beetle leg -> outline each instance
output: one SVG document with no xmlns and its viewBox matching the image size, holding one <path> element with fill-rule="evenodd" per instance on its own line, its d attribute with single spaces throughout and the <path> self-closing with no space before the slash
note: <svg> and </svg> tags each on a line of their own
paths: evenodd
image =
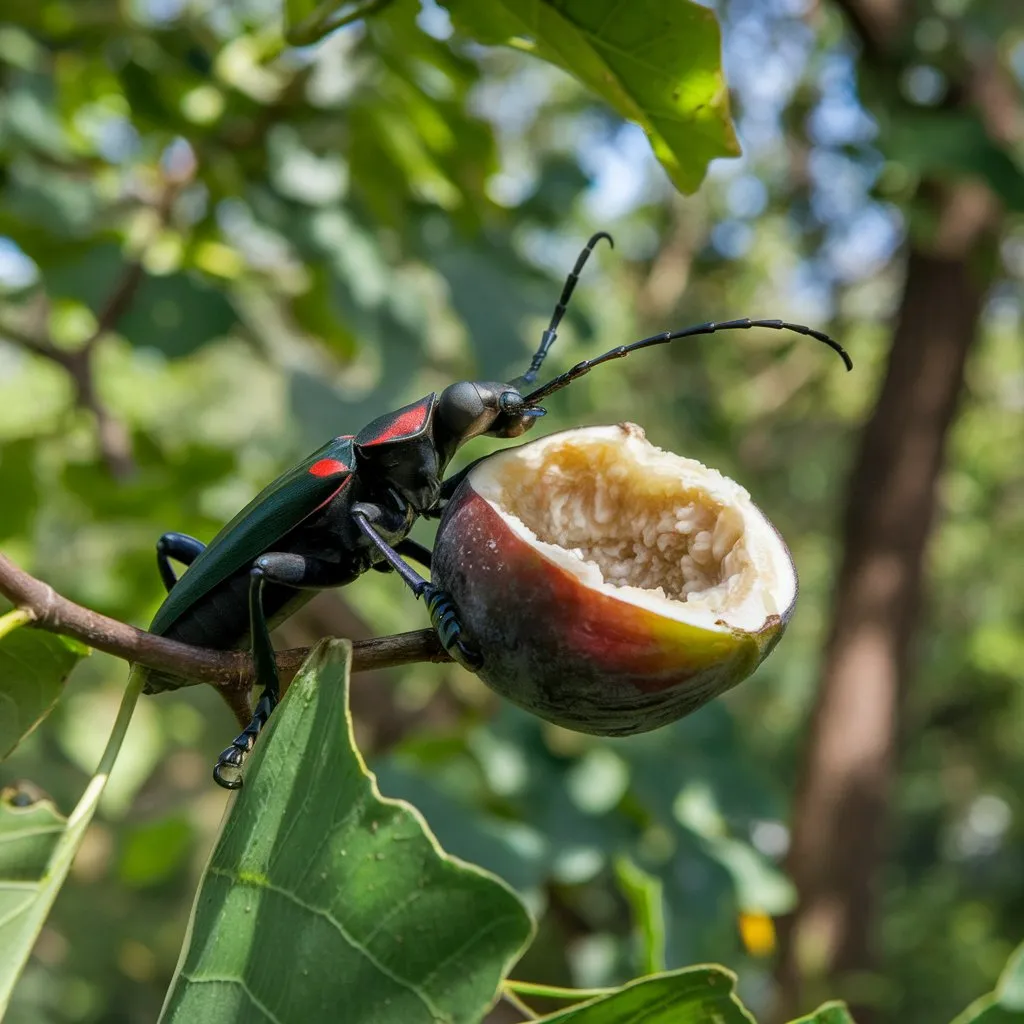
<svg viewBox="0 0 1024 1024">
<path fill-rule="evenodd" d="M 169 593 L 177 581 L 177 577 L 169 562 L 171 558 L 186 566 L 190 566 L 195 559 L 204 551 L 205 545 L 197 539 L 185 534 L 174 532 L 167 532 L 160 537 L 156 545 L 158 569 L 162 580 Z"/>
<path fill-rule="evenodd" d="M 448 594 L 422 577 L 403 560 L 395 549 L 378 534 L 370 518 L 375 512 L 374 506 L 360 504 L 353 505 L 352 515 L 358 527 L 380 552 L 391 566 L 418 598 L 423 598 L 429 611 L 432 623 L 445 649 L 455 661 L 470 671 L 475 671 L 482 666 L 482 657 L 474 647 L 462 638 L 463 631 L 456 606 Z"/>
<path fill-rule="evenodd" d="M 262 601 L 264 583 L 270 583 L 301 589 L 324 589 L 350 582 L 353 573 L 335 563 L 291 552 L 270 552 L 258 557 L 250 572 L 249 604 L 251 645 L 256 679 L 264 687 L 248 727 L 219 756 L 213 771 L 214 780 L 225 789 L 238 789 L 242 784 L 240 770 L 246 757 L 253 747 L 260 732 L 279 701 L 280 688 L 275 656 Z"/>
<path fill-rule="evenodd" d="M 400 555 L 415 561 L 429 569 L 431 567 L 432 555 L 431 549 L 410 538 L 406 538 L 394 546 L 394 550 Z M 374 569 L 385 572 L 393 571 L 393 567 L 387 562 L 374 564 Z"/>
</svg>

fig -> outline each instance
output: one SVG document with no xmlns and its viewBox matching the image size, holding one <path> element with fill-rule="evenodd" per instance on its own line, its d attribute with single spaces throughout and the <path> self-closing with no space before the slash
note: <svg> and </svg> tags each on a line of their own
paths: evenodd
<svg viewBox="0 0 1024 1024">
<path fill-rule="evenodd" d="M 489 456 L 471 469 L 444 510 L 434 550 L 432 576 L 452 596 L 461 616 L 464 638 L 484 656 L 478 675 L 498 694 L 548 721 L 576 731 L 602 735 L 627 735 L 659 728 L 690 713 L 749 676 L 776 645 L 792 613 L 797 593 L 796 569 L 784 540 L 740 485 L 696 461 L 654 447 L 639 426 L 625 424 L 568 430 Z"/>
</svg>

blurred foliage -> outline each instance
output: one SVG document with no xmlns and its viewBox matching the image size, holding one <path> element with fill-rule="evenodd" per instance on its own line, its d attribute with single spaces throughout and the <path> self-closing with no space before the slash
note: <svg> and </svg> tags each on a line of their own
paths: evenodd
<svg viewBox="0 0 1024 1024">
<path fill-rule="evenodd" d="M 0 703 L 0 757 L 5 757 L 45 718 L 59 699 L 66 679 L 81 657 L 89 653 L 89 649 L 69 638 L 16 627 L 22 613 L 15 611 L 0 614 L 0 675 L 4 680 Z"/>
<path fill-rule="evenodd" d="M 1024 1020 L 1024 945 L 1021 945 L 1013 954 L 1000 977 L 995 991 L 979 999 L 958 1016 L 952 1024 L 1018 1024 Z"/>
<path fill-rule="evenodd" d="M 852 436 L 870 404 L 884 362 L 903 237 L 920 224 L 911 186 L 922 173 L 977 173 L 1019 211 L 1020 148 L 972 148 L 978 124 L 949 124 L 935 95 L 965 38 L 989 45 L 1019 89 L 1024 41 L 1011 4 L 922 2 L 907 76 L 894 94 L 858 80 L 857 58 L 832 9 L 778 0 L 725 0 L 718 6 L 744 159 L 714 164 L 699 197 L 679 199 L 644 138 L 558 68 L 507 48 L 485 49 L 454 33 L 462 4 L 396 2 L 306 48 L 284 49 L 272 0 L 39 0 L 6 9 L 0 31 L 0 290 L 0 454 L 0 543 L 5 553 L 76 601 L 143 626 L 162 598 L 152 545 L 169 528 L 207 539 L 271 477 L 324 440 L 465 374 L 505 378 L 523 370 L 581 242 L 598 226 L 614 232 L 618 248 L 591 261 L 550 362 L 558 367 L 654 330 L 737 315 L 782 316 L 832 330 L 854 354 L 858 372 L 846 376 L 811 344 L 753 332 L 643 352 L 561 392 L 542 428 L 636 419 L 656 443 L 704 460 L 743 482 L 789 540 L 801 577 L 801 602 L 783 644 L 752 681 L 693 717 L 656 734 L 608 742 L 561 732 L 499 703 L 457 667 L 426 665 L 353 679 L 355 730 L 385 793 L 418 806 L 446 851 L 498 873 L 539 916 L 539 935 L 515 974 L 547 984 L 618 985 L 652 963 L 643 910 L 660 888 L 666 967 L 716 960 L 737 973 L 741 999 L 757 1014 L 771 1006 L 772 917 L 790 909 L 793 894 L 782 870 L 788 802 L 816 672 L 836 559 L 834 532 Z M 1021 749 L 1024 598 L 1013 553 L 1024 541 L 1021 318 L 1024 224 L 1010 211 L 944 482 L 887 869 L 879 976 L 868 979 L 881 1020 L 935 1024 L 993 987 L 1024 930 L 1024 754 Z M 233 730 L 230 715 L 207 687 L 141 701 L 104 797 L 7 1015 L 14 1024 L 156 1019 L 185 934 L 189 906 L 222 817 L 225 795 L 209 784 L 209 760 Z M 99 653 L 83 661 L 53 715 L 0 768 L 0 783 L 28 776 L 69 811 L 94 767 L 124 686 L 125 665 Z M 68 353 L 90 338 L 114 280 L 137 263 L 145 275 L 130 307 L 93 354 L 98 404 L 128 432 L 134 474 L 114 481 L 98 440 L 95 409 L 83 405 L 66 370 L 17 341 L 44 329 Z M 339 595 L 325 595 L 280 631 L 282 642 L 410 628 L 424 613 L 394 581 L 373 573 Z"/>
</svg>

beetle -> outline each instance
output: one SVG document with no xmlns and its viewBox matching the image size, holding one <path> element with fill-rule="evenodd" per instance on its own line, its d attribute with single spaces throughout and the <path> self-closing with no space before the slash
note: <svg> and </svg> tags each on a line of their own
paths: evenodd
<svg viewBox="0 0 1024 1024">
<path fill-rule="evenodd" d="M 278 701 L 280 684 L 269 630 L 300 607 L 318 590 L 346 585 L 371 568 L 394 572 L 425 604 L 443 646 L 455 661 L 472 671 L 482 665 L 481 656 L 463 633 L 458 610 L 446 593 L 415 571 L 408 559 L 430 568 L 431 551 L 408 536 L 417 517 L 438 517 L 468 469 L 445 479 L 445 471 L 459 447 L 481 434 L 510 440 L 527 432 L 546 411 L 539 403 L 598 366 L 643 348 L 717 331 L 762 327 L 808 335 L 834 349 L 850 370 L 851 359 L 836 341 L 812 328 L 779 320 L 741 319 L 703 324 L 642 339 L 581 362 L 541 386 L 534 386 L 586 261 L 600 240 L 615 244 L 605 231 L 591 236 L 568 276 L 550 321 L 525 373 L 511 382 L 459 381 L 372 421 L 355 434 L 335 437 L 267 486 L 206 545 L 181 533 L 165 533 L 157 543 L 157 566 L 168 593 L 151 624 L 150 632 L 186 643 L 218 649 L 250 648 L 261 693 L 248 726 L 220 755 L 212 772 L 217 783 L 230 790 L 242 786 L 241 766 Z M 146 692 L 155 693 L 181 686 L 183 680 L 161 672 L 147 671 Z M 171 559 L 189 568 L 178 578 Z"/>
</svg>

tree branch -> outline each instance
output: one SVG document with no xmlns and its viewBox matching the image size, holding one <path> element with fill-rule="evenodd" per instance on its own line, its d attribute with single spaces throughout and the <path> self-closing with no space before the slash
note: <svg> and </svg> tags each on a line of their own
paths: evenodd
<svg viewBox="0 0 1024 1024">
<path fill-rule="evenodd" d="M 254 681 L 251 658 L 245 651 L 222 651 L 196 647 L 158 636 L 85 608 L 56 593 L 53 588 L 20 569 L 0 553 L 0 593 L 32 618 L 32 626 L 74 638 L 94 648 L 143 666 L 182 677 L 188 686 L 206 682 L 217 687 L 233 709 L 238 703 L 238 696 L 247 694 Z M 353 642 L 353 672 L 393 667 L 416 662 L 446 662 L 451 661 L 432 628 Z M 297 648 L 277 653 L 279 673 L 285 681 L 293 676 L 309 652 L 309 648 Z"/>
<path fill-rule="evenodd" d="M 78 349 L 66 350 L 54 344 L 43 321 L 35 331 L 14 324 L 0 323 L 0 335 L 31 352 L 48 359 L 60 366 L 68 373 L 75 387 L 75 401 L 78 406 L 91 412 L 95 417 L 99 450 L 112 475 L 118 479 L 125 479 L 135 471 L 130 434 L 125 424 L 110 412 L 97 393 L 93 368 L 93 354 L 99 341 L 116 328 L 119 321 L 128 310 L 146 275 L 140 256 L 127 262 L 97 313 L 95 330 Z M 189 182 L 195 169 L 192 165 L 185 173 L 166 178 L 154 206 L 161 226 L 165 225 L 170 218 L 174 202 L 182 187 Z"/>
<path fill-rule="evenodd" d="M 836 6 L 842 10 L 869 59 L 879 65 L 889 58 L 899 43 L 905 25 L 906 7 L 904 0 L 834 0 Z"/>
<path fill-rule="evenodd" d="M 93 348 L 98 340 L 115 328 L 120 319 L 128 310 L 139 286 L 145 277 L 145 273 L 141 260 L 135 259 L 126 264 L 119 278 L 98 314 L 96 330 L 84 346 L 86 350 Z M 170 200 L 165 200 L 161 205 L 161 223 L 165 218 L 163 211 L 165 206 L 170 206 Z M 173 190 L 168 193 L 173 196 Z"/>
</svg>

